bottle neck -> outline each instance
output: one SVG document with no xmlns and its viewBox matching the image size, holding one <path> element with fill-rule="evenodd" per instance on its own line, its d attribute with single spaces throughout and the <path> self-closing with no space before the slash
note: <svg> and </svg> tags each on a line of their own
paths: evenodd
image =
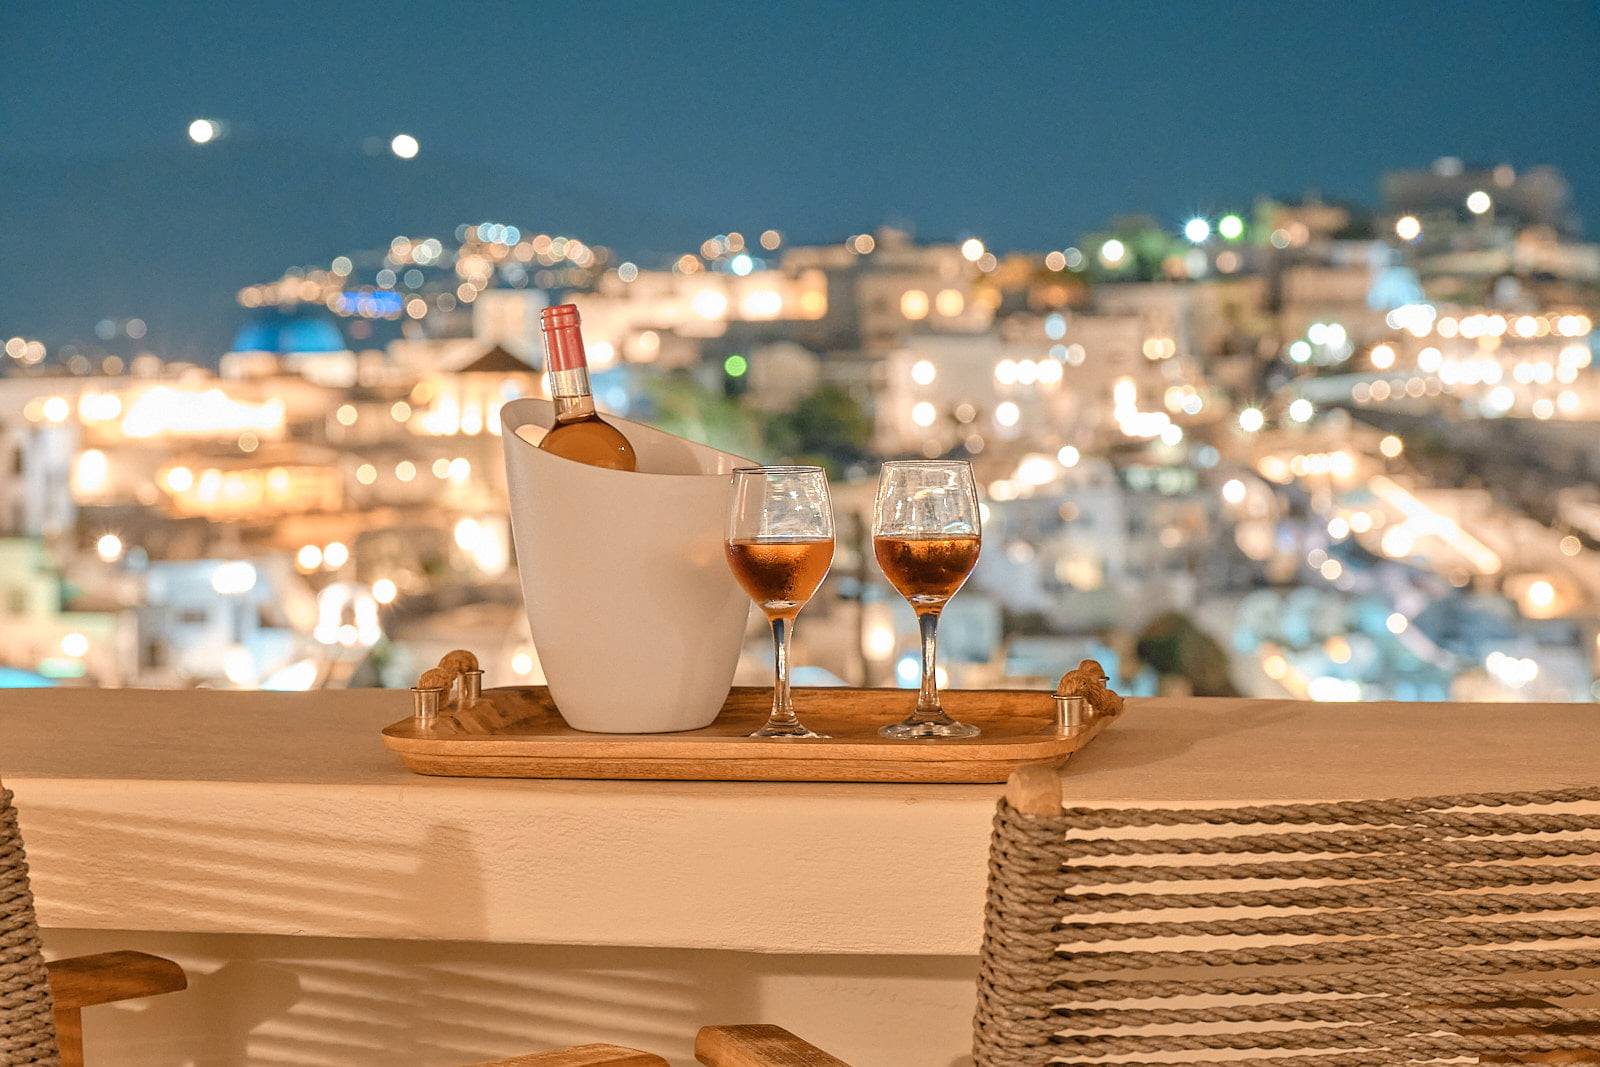
<svg viewBox="0 0 1600 1067">
<path fill-rule="evenodd" d="M 549 372 L 552 399 L 556 410 L 556 417 L 559 422 L 566 422 L 593 416 L 596 411 L 592 395 L 586 366 L 578 366 Z"/>
<path fill-rule="evenodd" d="M 564 306 L 546 311 L 542 327 L 542 335 L 551 390 L 558 422 L 569 422 L 595 416 L 595 409 L 592 397 L 583 342 L 576 309 Z"/>
</svg>

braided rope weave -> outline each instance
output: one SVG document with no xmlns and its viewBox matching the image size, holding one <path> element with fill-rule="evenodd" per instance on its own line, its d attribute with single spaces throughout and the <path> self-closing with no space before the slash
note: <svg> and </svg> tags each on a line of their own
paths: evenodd
<svg viewBox="0 0 1600 1067">
<path fill-rule="evenodd" d="M 17 818 L 10 791 L 0 787 L 0 1064 L 54 1067 L 60 1063 L 52 1014 L 52 1004 Z"/>
<path fill-rule="evenodd" d="M 1600 815 L 1560 807 L 1600 801 L 1600 787 L 1569 790 L 1216 809 L 1064 809 L 1059 816 L 1025 816 L 1001 799 L 993 833 L 974 1045 L 978 1067 L 1155 1067 L 1248 1064 L 1254 1067 L 1353 1067 L 1437 1063 L 1600 1062 L 1600 983 Z"/>
</svg>

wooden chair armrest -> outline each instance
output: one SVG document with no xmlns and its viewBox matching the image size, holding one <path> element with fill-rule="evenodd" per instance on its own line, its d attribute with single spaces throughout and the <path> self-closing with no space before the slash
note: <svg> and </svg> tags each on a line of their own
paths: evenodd
<svg viewBox="0 0 1600 1067">
<path fill-rule="evenodd" d="M 707 1067 L 850 1067 L 845 1062 L 819 1049 L 784 1029 L 773 1025 L 706 1026 L 698 1032 L 695 1047 L 696 1058 Z"/>
<path fill-rule="evenodd" d="M 181 967 L 171 960 L 141 952 L 118 951 L 50 961 L 46 964 L 55 1011 L 65 1011 L 181 990 L 187 988 L 187 978 Z"/>
<path fill-rule="evenodd" d="M 609 1044 L 588 1044 L 564 1049 L 532 1054 L 480 1064 L 474 1067 L 669 1067 L 667 1061 L 656 1055 Z"/>
</svg>

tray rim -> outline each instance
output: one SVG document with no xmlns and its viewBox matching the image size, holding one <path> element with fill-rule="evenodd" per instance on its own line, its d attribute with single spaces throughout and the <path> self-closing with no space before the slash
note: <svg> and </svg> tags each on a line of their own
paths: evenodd
<svg viewBox="0 0 1600 1067">
<path fill-rule="evenodd" d="M 1082 734 L 1066 738 L 1045 733 L 912 742 L 872 738 L 831 738 L 820 741 L 780 741 L 704 732 L 715 725 L 689 731 L 644 734 L 575 732 L 570 734 L 467 735 L 448 737 L 419 737 L 410 715 L 382 729 L 384 743 L 416 771 L 412 758 L 491 762 L 517 759 L 548 764 L 646 761 L 667 764 L 763 762 L 802 765 L 809 763 L 856 764 L 887 767 L 902 765 L 989 764 L 1013 765 L 1064 758 L 1084 747 L 1114 719 L 1096 716 Z M 889 687 L 805 687 L 796 690 L 796 696 L 845 692 L 907 695 L 908 690 Z M 1050 709 L 1051 693 L 1034 690 L 1000 689 L 951 690 L 946 692 L 1038 698 L 1043 709 Z M 1042 709 L 1038 720 L 1042 732 L 1055 718 Z M 485 692 L 544 688 L 535 686 L 511 686 Z M 769 687 L 734 687 L 758 692 Z M 595 745 L 610 751 L 594 752 Z"/>
</svg>

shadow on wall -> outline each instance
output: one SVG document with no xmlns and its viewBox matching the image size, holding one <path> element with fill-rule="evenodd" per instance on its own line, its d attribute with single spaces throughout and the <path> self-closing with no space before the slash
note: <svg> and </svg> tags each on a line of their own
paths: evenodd
<svg viewBox="0 0 1600 1067">
<path fill-rule="evenodd" d="M 267 829 L 260 821 L 153 819 L 127 810 L 109 814 L 105 811 L 33 803 L 19 795 L 19 811 L 43 923 L 115 927 L 120 917 L 116 905 L 92 903 L 109 899 L 176 914 L 201 931 L 244 917 L 262 929 L 292 929 L 312 918 L 347 924 L 376 920 L 390 922 L 424 904 L 419 889 L 433 871 L 388 847 L 364 841 L 359 824 L 336 836 Z M 451 907 L 469 906 L 482 895 L 480 882 L 466 849 L 448 875 L 459 891 Z M 293 891 L 283 890 L 286 872 L 263 858 L 263 852 L 304 856 L 293 874 Z M 99 854 L 117 857 L 112 893 L 105 892 Z M 450 826 L 433 828 L 431 837 L 450 839 Z"/>
<path fill-rule="evenodd" d="M 858 1067 L 967 1067 L 977 960 L 962 958 L 787 957 L 725 952 L 190 934 L 146 934 L 105 931 L 49 931 L 45 938 L 51 954 L 91 951 L 115 944 L 175 957 L 191 971 L 190 991 L 123 1007 L 99 1008 L 85 1018 L 90 1059 L 132 1067 L 235 1067 L 246 1064 L 346 1067 L 452 1067 L 586 1041 L 606 1041 L 660 1052 L 677 1067 L 693 1065 L 692 1034 L 707 1022 L 768 1020 L 809 1036 Z"/>
<path fill-rule="evenodd" d="M 31 807 L 23 797 L 19 807 L 44 922 L 85 928 L 46 930 L 46 946 L 52 957 L 128 947 L 176 958 L 191 974 L 189 991 L 128 1005 L 96 1008 L 85 1019 L 90 1057 L 128 1067 L 230 1067 L 247 1064 L 359 1067 L 452 1067 L 585 1041 L 609 1041 L 659 1052 L 678 1064 L 692 1064 L 693 1032 L 711 1022 L 768 1021 L 811 1036 L 851 1062 L 884 1067 L 962 1066 L 968 1059 L 977 959 L 786 956 L 688 950 L 537 946 L 421 940 L 430 917 L 447 910 L 461 928 L 483 928 L 488 904 L 478 856 L 485 843 L 463 825 L 441 821 L 426 827 L 415 849 L 395 849 L 353 812 L 347 832 L 315 834 L 250 822 L 160 819 L 54 804 Z M 120 932 L 131 919 L 116 908 L 124 900 L 132 911 L 203 932 L 190 934 Z M 319 920 L 322 928 L 380 929 L 383 939 L 291 936 Z M 209 934 L 226 922 L 283 934 Z M 303 856 L 292 875 L 264 856 Z M 95 860 L 92 850 L 117 858 L 115 868 Z M 30 820 L 50 831 L 29 836 Z"/>
</svg>

